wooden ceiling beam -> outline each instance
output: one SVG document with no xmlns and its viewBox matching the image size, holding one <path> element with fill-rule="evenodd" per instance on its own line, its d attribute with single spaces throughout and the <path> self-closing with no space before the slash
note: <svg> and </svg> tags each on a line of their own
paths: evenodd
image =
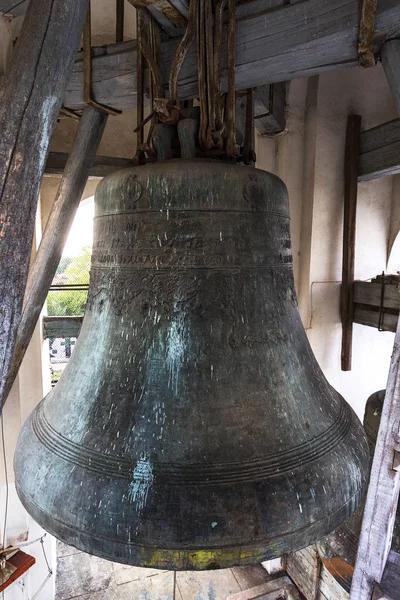
<svg viewBox="0 0 400 600">
<path fill-rule="evenodd" d="M 360 152 L 359 181 L 365 181 L 388 175 L 392 175 L 400 173 L 400 120 L 396 119 L 365 131 L 361 132 L 361 147 Z"/>
<path fill-rule="evenodd" d="M 349 67 L 358 66 L 357 44 L 358 40 L 358 3 L 353 0 L 307 0 L 272 8 L 266 2 L 253 1 L 245 5 L 247 11 L 237 19 L 236 46 L 236 89 L 243 89 Z M 98 50 L 93 60 L 93 92 L 97 101 L 123 110 L 136 105 L 136 43 L 132 41 L 105 47 Z M 374 51 L 379 52 L 384 41 L 397 33 L 400 17 L 400 0 L 379 0 L 376 15 L 376 34 L 374 40 Z M 187 56 L 182 69 L 179 82 L 180 99 L 195 97 L 197 93 L 197 68 L 196 49 L 194 44 Z M 71 109 L 83 109 L 82 81 L 82 61 L 78 59 L 68 86 L 64 103 Z M 161 49 L 163 77 L 167 84 L 169 70 L 179 42 L 179 38 L 163 41 Z M 222 85 L 226 89 L 226 69 L 224 69 Z"/>
<path fill-rule="evenodd" d="M 125 158 L 106 156 L 95 156 L 94 160 L 89 168 L 89 177 L 98 178 L 102 178 L 111 173 L 117 170 L 127 168 L 134 166 L 133 160 Z M 45 168 L 45 176 L 62 176 L 69 156 L 67 153 L 55 152 L 50 152 L 48 156 Z"/>
</svg>

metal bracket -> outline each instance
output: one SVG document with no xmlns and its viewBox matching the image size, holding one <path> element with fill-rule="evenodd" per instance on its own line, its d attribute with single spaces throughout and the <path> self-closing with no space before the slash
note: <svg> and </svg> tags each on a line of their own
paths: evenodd
<svg viewBox="0 0 400 600">
<path fill-rule="evenodd" d="M 91 13 L 90 2 L 89 5 L 83 35 L 83 73 L 84 77 L 83 94 L 84 103 L 96 109 L 107 113 L 114 116 L 121 114 L 121 111 L 95 101 L 92 97 L 92 68 L 91 35 Z"/>
</svg>

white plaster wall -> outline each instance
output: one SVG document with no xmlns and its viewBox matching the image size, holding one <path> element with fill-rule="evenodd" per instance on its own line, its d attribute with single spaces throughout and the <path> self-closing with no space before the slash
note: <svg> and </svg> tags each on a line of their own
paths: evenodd
<svg viewBox="0 0 400 600">
<path fill-rule="evenodd" d="M 357 113 L 362 115 L 362 130 L 398 117 L 382 68 L 379 64 L 376 68 L 364 70 L 357 68 L 289 81 L 287 92 L 287 127 L 285 133 L 275 138 L 256 138 L 257 166 L 275 173 L 285 181 L 289 194 L 295 283 L 299 301 L 299 310 L 315 355 L 327 379 L 346 399 L 362 419 L 366 399 L 372 392 L 385 387 L 394 334 L 354 324 L 352 372 L 342 372 L 340 367 L 341 329 L 339 306 L 342 251 L 345 134 L 348 114 Z M 400 177 L 387 177 L 358 184 L 358 195 L 355 279 L 369 279 L 386 269 L 388 249 L 398 230 Z M 393 259 L 390 265 L 393 271 L 395 267 Z"/>
<path fill-rule="evenodd" d="M 116 2 L 107 0 L 91 0 L 92 24 L 92 45 L 99 45 L 115 43 L 116 11 Z M 136 11 L 132 5 L 126 0 L 124 1 L 124 40 L 136 38 Z"/>
<path fill-rule="evenodd" d="M 365 402 L 369 394 L 385 386 L 394 336 L 390 333 L 380 333 L 376 329 L 354 325 L 353 370 L 345 373 L 340 370 L 341 330 L 339 308 L 342 250 L 344 163 L 344 153 L 347 116 L 351 113 L 361 114 L 363 130 L 397 117 L 382 67 L 373 69 L 363 70 L 357 68 L 340 72 L 323 74 L 313 79 L 317 86 L 304 113 L 304 163 L 308 165 L 303 171 L 303 191 L 301 202 L 300 256 L 298 279 L 300 309 L 312 348 L 328 380 L 341 393 L 362 419 Z M 388 177 L 359 184 L 358 197 L 355 278 L 362 279 L 373 277 L 385 269 L 392 208 L 392 178 Z M 299 202 L 299 197 L 291 195 L 291 201 Z"/>
</svg>

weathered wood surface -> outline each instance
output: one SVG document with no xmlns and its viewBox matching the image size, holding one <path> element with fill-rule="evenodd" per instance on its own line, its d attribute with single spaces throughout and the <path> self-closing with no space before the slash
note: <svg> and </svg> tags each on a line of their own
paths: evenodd
<svg viewBox="0 0 400 600">
<path fill-rule="evenodd" d="M 106 156 L 96 156 L 93 161 L 91 166 L 89 169 L 89 177 L 98 178 L 102 178 L 111 173 L 117 170 L 132 167 L 134 162 L 130 159 Z M 45 175 L 62 175 L 64 171 L 69 156 L 67 153 L 55 152 L 50 152 L 46 164 L 45 171 Z"/>
<path fill-rule="evenodd" d="M 188 3 L 176 2 L 169 0 L 128 0 L 128 2 L 138 9 L 145 8 L 151 13 L 154 18 L 170 37 L 183 36 L 187 22 L 188 10 Z"/>
<path fill-rule="evenodd" d="M 358 35 L 358 3 L 353 0 L 306 0 L 273 8 L 267 3 L 257 0 L 241 7 L 238 11 L 236 42 L 236 89 L 242 89 L 332 70 L 358 65 L 357 43 Z M 125 42 L 98 50 L 93 61 L 93 93 L 96 100 L 119 109 L 125 109 L 136 105 L 136 42 Z M 375 51 L 379 51 L 384 39 L 397 32 L 400 15 L 400 0 L 379 0 L 376 17 Z M 197 96 L 197 68 L 196 49 L 194 44 L 186 58 L 179 78 L 179 94 L 182 99 Z M 67 90 L 64 103 L 69 108 L 83 108 L 82 63 L 80 59 L 76 63 Z M 166 84 L 179 39 L 163 41 L 161 48 L 163 73 Z M 224 69 L 223 88 L 226 84 L 226 69 Z M 240 11 L 245 11 L 245 17 Z"/>
<path fill-rule="evenodd" d="M 382 284 L 380 283 L 359 281 L 354 281 L 354 302 L 379 307 L 381 303 Z M 400 293 L 396 284 L 385 283 L 384 288 L 383 307 L 400 311 Z"/>
<path fill-rule="evenodd" d="M 350 596 L 350 600 L 370 600 L 375 583 L 381 583 L 383 574 L 390 549 L 393 528 L 399 494 L 400 480 L 400 472 L 393 469 L 394 454 L 395 450 L 400 448 L 400 322 L 397 328 L 386 389 L 386 393 L 374 455 L 362 526 Z"/>
<path fill-rule="evenodd" d="M 15 17 L 19 16 L 23 14 L 27 11 L 29 0 L 0 0 L 0 13 L 8 15 Z"/>
<path fill-rule="evenodd" d="M 0 410 L 4 402 L 5 387 L 11 364 L 20 317 L 30 258 L 40 182 L 43 174 L 50 140 L 59 112 L 67 83 L 80 41 L 88 0 L 77 0 L 72 3 L 67 0 L 32 0 L 27 13 L 14 53 L 13 60 L 0 92 L 0 303 Z"/>
<path fill-rule="evenodd" d="M 75 316 L 45 316 L 43 319 L 43 335 L 44 339 L 53 338 L 75 337 L 76 339 L 79 335 L 82 324 L 83 317 Z"/>
<path fill-rule="evenodd" d="M 316 566 L 317 555 L 314 547 L 310 546 L 292 554 L 286 555 L 285 567 L 288 574 L 307 600 L 314 600 L 315 588 L 314 582 Z M 335 579 L 324 564 L 321 569 L 319 583 L 319 593 L 316 597 L 320 600 L 348 600 L 349 595 Z"/>
<path fill-rule="evenodd" d="M 6 394 L 8 393 L 16 376 L 28 346 L 61 257 L 62 251 L 82 195 L 88 176 L 90 167 L 101 139 L 107 120 L 107 114 L 91 107 L 87 107 L 83 113 L 71 152 L 69 156 L 47 224 L 46 228 L 37 253 L 29 271 L 23 307 L 12 364 L 6 387 Z"/>
<path fill-rule="evenodd" d="M 383 319 L 380 320 L 379 308 L 362 304 L 356 304 L 354 306 L 354 310 L 353 323 L 359 324 L 376 328 L 380 327 L 382 331 L 387 331 L 396 332 L 399 317 L 399 313 L 389 309 L 384 311 Z"/>
<path fill-rule="evenodd" d="M 286 575 L 282 575 L 282 576 L 273 580 L 256 586 L 227 596 L 226 600 L 276 600 L 280 599 L 291 600 L 300 600 L 300 595 L 293 583 Z"/>
<path fill-rule="evenodd" d="M 393 600 L 400 600 L 400 554 L 390 551 L 384 574 L 382 580 L 382 587 L 387 595 L 388 594 Z"/>
<path fill-rule="evenodd" d="M 344 171 L 344 202 L 343 235 L 342 280 L 340 295 L 340 307 L 342 327 L 341 366 L 342 371 L 351 371 L 352 359 L 353 308 L 353 293 L 355 250 L 356 222 L 357 193 L 360 147 L 361 115 L 349 115 L 347 123 L 345 156 Z"/>
<path fill-rule="evenodd" d="M 379 177 L 393 174 L 400 173 L 400 120 L 396 119 L 365 131 L 361 133 L 359 181 L 365 181 Z"/>
</svg>

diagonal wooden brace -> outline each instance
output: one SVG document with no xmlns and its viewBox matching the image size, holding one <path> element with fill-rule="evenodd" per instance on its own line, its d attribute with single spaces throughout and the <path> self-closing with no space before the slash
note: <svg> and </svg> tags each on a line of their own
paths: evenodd
<svg viewBox="0 0 400 600">
<path fill-rule="evenodd" d="M 58 265 L 67 236 L 89 175 L 89 170 L 97 151 L 107 120 L 107 114 L 91 107 L 87 107 L 83 113 L 71 152 L 69 156 L 47 224 L 36 256 L 29 272 L 20 324 L 18 330 L 13 360 L 6 386 L 6 394 L 8 394 L 14 381 L 30 341 Z"/>
</svg>

